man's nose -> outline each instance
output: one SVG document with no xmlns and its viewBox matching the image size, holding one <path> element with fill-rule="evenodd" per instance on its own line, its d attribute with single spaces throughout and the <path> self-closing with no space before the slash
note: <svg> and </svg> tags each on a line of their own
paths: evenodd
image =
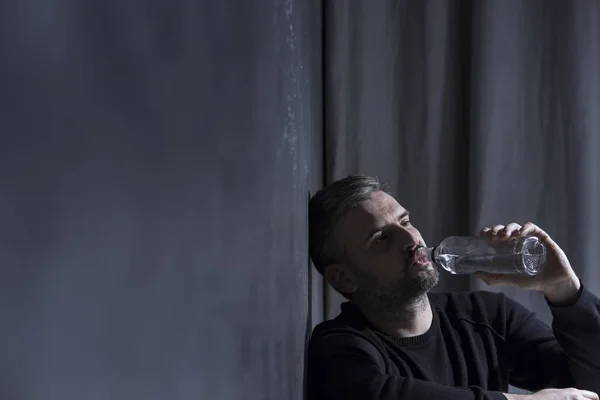
<svg viewBox="0 0 600 400">
<path fill-rule="evenodd" d="M 406 252 L 413 250 L 418 244 L 418 241 L 416 240 L 411 240 L 405 244 L 403 250 Z"/>
<path fill-rule="evenodd" d="M 399 242 L 401 247 L 404 252 L 408 251 L 412 249 L 419 244 L 419 240 L 417 236 L 413 232 L 406 228 L 402 226 L 398 226 L 396 230 L 396 234 L 398 235 Z"/>
</svg>

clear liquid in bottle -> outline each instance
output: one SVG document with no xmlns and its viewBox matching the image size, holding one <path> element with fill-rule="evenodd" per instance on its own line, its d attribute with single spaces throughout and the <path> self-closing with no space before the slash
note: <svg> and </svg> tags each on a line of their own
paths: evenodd
<svg viewBox="0 0 600 400">
<path fill-rule="evenodd" d="M 453 236 L 445 239 L 435 248 L 420 249 L 425 257 L 452 274 L 471 274 L 478 271 L 500 274 L 515 274 L 536 275 L 542 270 L 546 259 L 546 248 L 539 238 L 532 236 L 528 236 L 506 240 L 498 240 L 494 241 L 479 237 Z"/>
</svg>

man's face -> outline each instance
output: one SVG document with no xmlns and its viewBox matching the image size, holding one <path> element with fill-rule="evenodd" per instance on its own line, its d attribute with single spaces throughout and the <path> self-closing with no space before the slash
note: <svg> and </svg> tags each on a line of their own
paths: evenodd
<svg viewBox="0 0 600 400">
<path fill-rule="evenodd" d="M 362 202 L 341 219 L 336 226 L 335 236 L 344 248 L 348 266 L 356 277 L 357 289 L 353 295 L 367 301 L 393 307 L 406 303 L 428 291 L 438 282 L 439 273 L 430 263 L 416 262 L 413 256 L 415 248 L 426 245 L 420 233 L 410 222 L 408 212 L 391 196 L 384 192 L 378 191 L 373 193 L 369 199 Z"/>
</svg>

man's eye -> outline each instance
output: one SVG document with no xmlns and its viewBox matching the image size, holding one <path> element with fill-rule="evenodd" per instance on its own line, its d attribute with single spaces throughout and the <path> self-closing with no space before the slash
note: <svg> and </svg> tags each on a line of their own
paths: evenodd
<svg viewBox="0 0 600 400">
<path fill-rule="evenodd" d="M 380 243 L 386 240 L 388 236 L 389 235 L 383 234 L 382 234 L 376 238 L 375 243 Z"/>
<path fill-rule="evenodd" d="M 410 226 L 411 224 L 409 220 L 405 220 L 403 221 L 402 221 L 401 225 L 404 226 Z"/>
</svg>

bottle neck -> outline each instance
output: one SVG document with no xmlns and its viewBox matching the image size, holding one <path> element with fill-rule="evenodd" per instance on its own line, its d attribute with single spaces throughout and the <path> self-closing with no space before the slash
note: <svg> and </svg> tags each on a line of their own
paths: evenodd
<svg viewBox="0 0 600 400">
<path fill-rule="evenodd" d="M 416 251 L 416 255 L 418 258 L 425 259 L 430 262 L 436 263 L 435 262 L 435 251 L 436 247 L 421 247 Z"/>
<path fill-rule="evenodd" d="M 435 263 L 435 253 L 436 247 L 428 247 L 426 248 L 425 249 L 425 253 L 428 260 Z"/>
</svg>

